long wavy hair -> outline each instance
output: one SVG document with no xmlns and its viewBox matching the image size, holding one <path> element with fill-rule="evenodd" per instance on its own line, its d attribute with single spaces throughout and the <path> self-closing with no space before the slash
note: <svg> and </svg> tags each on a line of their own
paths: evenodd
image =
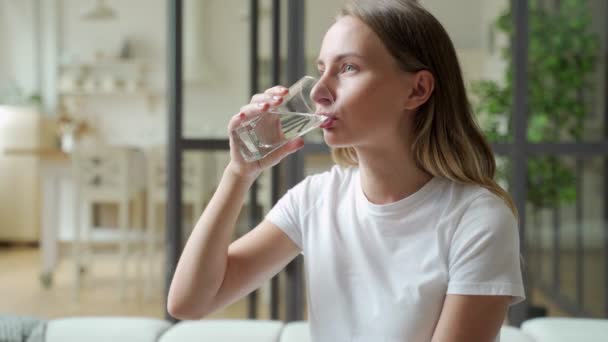
<svg viewBox="0 0 608 342">
<path fill-rule="evenodd" d="M 502 199 L 517 217 L 517 210 L 510 195 L 495 182 L 496 164 L 492 150 L 473 117 L 472 109 L 468 99 L 460 67 L 454 46 L 447 32 L 438 20 L 414 0 L 351 0 L 344 7 L 339 16 L 353 16 L 364 22 L 376 33 L 403 70 L 407 72 L 429 71 L 435 79 L 434 91 L 426 103 L 419 108 L 413 119 L 412 134 L 414 138 L 411 148 L 415 162 L 419 168 L 434 176 L 440 176 L 459 183 L 481 185 Z M 353 147 L 332 149 L 332 157 L 337 164 L 343 166 L 358 166 L 357 154 Z"/>
</svg>

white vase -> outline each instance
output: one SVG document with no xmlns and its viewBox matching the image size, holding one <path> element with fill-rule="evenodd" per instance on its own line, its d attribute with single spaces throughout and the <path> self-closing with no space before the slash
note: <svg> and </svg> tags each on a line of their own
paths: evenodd
<svg viewBox="0 0 608 342">
<path fill-rule="evenodd" d="M 65 153 L 69 153 L 73 150 L 75 142 L 75 138 L 73 134 L 71 133 L 66 133 L 61 136 L 61 148 Z"/>
</svg>

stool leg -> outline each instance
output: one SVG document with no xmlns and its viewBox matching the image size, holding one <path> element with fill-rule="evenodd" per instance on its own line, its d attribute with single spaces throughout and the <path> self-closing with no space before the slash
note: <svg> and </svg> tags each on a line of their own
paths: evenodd
<svg viewBox="0 0 608 342">
<path fill-rule="evenodd" d="M 74 262 L 75 290 L 75 299 L 80 300 L 81 283 L 82 279 L 81 266 L 81 227 L 81 217 L 80 212 L 82 208 L 82 204 L 80 203 L 80 199 L 78 195 L 75 195 L 74 216 L 74 225 L 73 236 L 72 251 L 72 255 Z"/>
<path fill-rule="evenodd" d="M 144 296 L 146 299 L 150 299 L 152 294 L 152 290 L 155 278 L 154 266 L 154 262 L 156 246 L 156 219 L 155 202 L 151 197 L 147 203 L 147 211 L 146 234 L 145 238 L 146 242 L 146 250 L 147 272 L 144 287 Z"/>
<path fill-rule="evenodd" d="M 84 275 L 91 272 L 93 259 L 92 255 L 93 252 L 92 247 L 92 238 L 91 238 L 94 221 L 95 203 L 84 201 L 81 208 L 83 214 L 81 218 L 85 222 L 80 227 L 81 234 L 80 239 L 80 274 Z"/>
<path fill-rule="evenodd" d="M 121 275 L 120 286 L 120 299 L 126 299 L 126 293 L 128 273 L 128 251 L 130 242 L 130 238 L 128 228 L 128 220 L 129 204 L 128 200 L 122 200 L 119 205 L 119 224 L 120 236 L 121 236 L 119 248 L 120 260 L 121 265 L 120 266 Z"/>
<path fill-rule="evenodd" d="M 144 200 L 143 192 L 137 192 L 137 193 L 134 199 L 134 208 L 133 213 L 134 217 L 134 229 L 137 233 L 137 238 L 135 242 L 137 251 L 136 269 L 137 289 L 138 298 L 143 291 L 143 287 L 144 283 L 142 275 L 143 273 L 143 266 L 145 255 L 145 239 L 146 241 L 145 231 L 143 223 L 143 198 Z"/>
</svg>

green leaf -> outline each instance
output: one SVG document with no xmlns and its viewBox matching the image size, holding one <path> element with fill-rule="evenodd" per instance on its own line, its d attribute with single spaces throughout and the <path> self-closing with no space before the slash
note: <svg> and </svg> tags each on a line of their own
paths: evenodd
<svg viewBox="0 0 608 342">
<path fill-rule="evenodd" d="M 593 93 L 595 78 L 593 74 L 597 69 L 600 54 L 598 34 L 593 31 L 590 11 L 587 2 L 576 0 L 560 0 L 558 9 L 553 6 L 545 6 L 538 0 L 529 0 L 528 93 L 529 112 L 527 137 L 532 142 L 556 142 L 565 139 L 582 140 L 584 132 L 583 128 L 592 110 L 593 101 L 585 97 Z M 511 139 L 511 132 L 502 133 L 497 130 L 502 119 L 510 123 L 512 108 L 513 63 L 511 47 L 508 46 L 501 50 L 501 56 L 508 62 L 502 82 L 484 81 L 475 82 L 472 87 L 472 91 L 476 96 L 474 107 L 483 118 L 482 128 L 490 141 L 505 141 Z M 549 207 L 562 203 L 567 203 L 576 199 L 575 177 L 572 169 L 556 157 L 541 157 L 528 161 L 529 202 L 538 208 Z M 495 25 L 499 32 L 510 37 L 513 33 L 513 19 L 510 9 L 506 9 L 497 19 Z"/>
</svg>

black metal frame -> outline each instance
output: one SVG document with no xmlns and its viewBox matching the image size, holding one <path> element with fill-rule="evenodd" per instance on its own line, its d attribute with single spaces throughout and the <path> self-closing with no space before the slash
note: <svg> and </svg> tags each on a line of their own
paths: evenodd
<svg viewBox="0 0 608 342">
<path fill-rule="evenodd" d="M 608 179 L 605 178 L 604 183 L 604 221 L 604 263 L 604 285 L 605 287 L 604 302 L 605 311 L 608 316 L 608 199 Z M 605 47 L 606 59 L 604 64 L 605 68 L 604 83 L 606 95 L 604 105 L 604 138 L 608 137 L 608 21 L 605 21 L 605 28 L 606 34 Z M 608 170 L 608 158 L 606 158 L 604 164 L 604 171 Z M 608 5 L 605 12 L 608 17 Z"/>
<path fill-rule="evenodd" d="M 306 73 L 306 67 L 304 43 L 305 22 L 304 18 L 305 8 L 304 0 L 290 0 L 288 3 L 288 39 L 287 80 L 288 84 L 293 84 Z M 287 266 L 286 270 L 287 280 L 286 303 L 287 307 L 286 320 L 289 321 L 301 320 L 303 317 L 304 297 L 304 292 L 303 263 L 302 256 L 299 256 Z M 304 158 L 302 152 L 300 151 L 288 156 L 285 161 L 287 180 L 287 187 L 290 188 L 294 186 L 304 178 Z"/>
<path fill-rule="evenodd" d="M 165 281 L 165 294 L 167 294 L 182 248 L 182 203 L 181 199 L 182 179 L 182 152 L 189 150 L 202 150 L 206 151 L 229 150 L 229 143 L 227 139 L 186 139 L 182 134 L 183 98 L 182 72 L 183 22 L 183 0 L 170 0 L 168 4 L 168 91 L 168 114 L 167 193 L 168 191 L 166 230 L 167 249 Z M 259 0 L 250 0 L 250 95 L 259 92 L 259 60 L 258 56 L 259 38 Z M 272 43 L 272 82 L 278 84 L 281 77 L 280 62 L 280 8 L 280 0 L 273 0 Z M 303 22 L 303 1 L 289 1 L 289 15 L 302 19 L 290 21 L 289 35 L 302 31 Z M 303 298 L 303 292 L 301 288 L 301 268 L 296 263 L 287 267 L 288 281 L 294 284 L 295 293 L 289 292 L 287 297 Z M 258 205 L 257 181 L 250 190 L 250 227 L 256 225 L 262 217 Z M 279 319 L 279 280 L 278 276 L 271 281 L 271 319 Z M 297 40 L 290 40 L 289 59 L 303 66 L 303 57 L 298 57 L 294 54 L 303 54 L 303 32 Z M 279 200 L 280 169 L 280 165 L 272 169 L 272 204 Z M 257 318 L 257 295 L 254 291 L 249 297 L 248 308 L 248 318 Z M 302 314 L 293 313 L 303 306 L 297 300 L 291 303 L 295 307 L 287 311 L 296 319 L 302 318 Z M 289 82 L 303 74 L 302 69 L 289 75 Z M 166 320 L 176 321 L 169 313 L 165 310 Z M 296 67 L 288 64 L 288 70 Z M 291 183 L 298 182 L 293 177 Z"/>
<path fill-rule="evenodd" d="M 499 144 L 494 146 L 497 153 L 510 155 L 513 167 L 511 177 L 512 194 L 520 216 L 520 226 L 521 250 L 525 260 L 529 258 L 526 230 L 526 212 L 525 208 L 527 189 L 526 178 L 527 164 L 532 157 L 541 155 L 560 156 L 571 156 L 576 158 L 577 178 L 577 188 L 581 188 L 580 177 L 583 163 L 582 158 L 597 157 L 605 157 L 604 168 L 608 171 L 608 141 L 590 142 L 545 143 L 531 143 L 527 141 L 528 85 L 527 73 L 528 37 L 528 2 L 524 0 L 511 0 L 515 32 L 512 43 L 513 48 L 512 55 L 514 63 L 514 110 L 512 118 L 513 142 L 509 144 Z M 575 316 L 589 316 L 583 306 L 584 294 L 584 247 L 582 241 L 582 201 L 579 195 L 576 205 L 576 218 L 577 222 L 576 233 L 576 300 L 568 299 L 560 290 L 561 268 L 560 257 L 561 227 L 558 207 L 553 212 L 553 235 L 552 244 L 553 266 L 552 270 L 553 276 L 551 285 L 545 284 L 538 274 L 530 274 L 528 267 L 524 268 L 524 276 L 527 294 L 530 300 L 532 288 L 539 289 L 565 311 Z M 604 316 L 608 315 L 608 181 L 604 179 L 604 274 Z M 518 325 L 531 315 L 533 306 L 525 303 L 512 308 L 509 318 L 512 324 Z M 608 104 L 605 105 L 604 138 L 608 137 Z M 608 94 L 608 67 L 605 71 L 605 81 Z M 543 263 L 538 259 L 539 265 Z M 608 32 L 608 24 L 605 31 Z M 608 36 L 606 44 L 608 48 Z"/>
<path fill-rule="evenodd" d="M 271 72 L 272 84 L 281 84 L 281 58 L 280 54 L 281 40 L 281 4 L 280 0 L 272 0 L 272 28 L 271 26 L 272 43 L 271 48 L 272 68 Z M 279 319 L 280 285 L 280 277 L 277 275 L 271 279 L 271 293 L 270 314 L 270 318 L 275 320 Z M 280 198 L 281 163 L 280 164 L 271 169 L 271 204 L 277 203 Z"/>
<path fill-rule="evenodd" d="M 183 149 L 182 142 L 182 113 L 183 109 L 182 78 L 182 42 L 183 4 L 182 0 L 168 1 L 168 92 L 168 111 L 169 115 L 168 126 L 167 180 L 167 195 L 166 236 L 167 246 L 165 286 L 165 299 L 181 252 L 182 240 L 182 219 L 181 215 L 182 209 L 182 153 Z M 165 304 L 165 316 L 167 320 L 176 321 L 168 312 Z"/>
<path fill-rule="evenodd" d="M 515 202 L 519 214 L 520 234 L 520 248 L 525 260 L 527 255 L 526 242 L 526 212 L 525 208 L 527 191 L 527 182 L 526 178 L 527 160 L 525 155 L 527 139 L 527 119 L 528 105 L 527 88 L 528 22 L 528 5 L 526 0 L 512 0 L 512 10 L 514 14 L 515 30 L 512 41 L 514 66 L 513 97 L 514 109 L 512 117 L 513 137 L 512 149 L 510 154 L 512 159 L 512 189 L 511 193 Z M 509 313 L 509 322 L 514 325 L 519 325 L 527 318 L 527 307 L 525 302 L 512 308 Z M 529 275 L 524 270 L 524 284 L 529 284 Z"/>
<path fill-rule="evenodd" d="M 249 56 L 250 64 L 250 77 L 249 81 L 250 95 L 253 95 L 257 93 L 259 89 L 259 60 L 258 55 L 259 43 L 258 45 L 259 37 L 258 33 L 259 29 L 258 19 L 259 19 L 259 0 L 250 0 L 250 28 L 250 52 Z M 252 185 L 249 192 L 249 219 L 250 227 L 253 227 L 258 224 L 260 216 L 257 203 L 258 195 L 258 183 L 257 179 Z M 258 301 L 257 290 L 251 293 L 248 297 L 248 317 L 252 319 L 257 317 L 257 306 Z"/>
<path fill-rule="evenodd" d="M 511 0 L 515 30 L 513 39 L 514 79 L 512 128 L 514 138 L 512 143 L 494 144 L 493 148 L 496 154 L 509 156 L 512 162 L 511 191 L 519 213 L 521 251 L 525 260 L 528 256 L 526 229 L 527 163 L 531 157 L 541 155 L 572 156 L 578 159 L 586 157 L 605 157 L 604 166 L 608 171 L 608 141 L 561 143 L 531 143 L 527 141 L 528 85 L 527 75 L 528 23 L 528 4 L 526 0 Z M 182 153 L 186 150 L 229 150 L 228 141 L 224 139 L 183 139 L 182 132 L 182 0 L 168 1 L 168 86 L 169 140 L 167 157 L 168 173 L 167 232 L 166 290 L 169 286 L 182 247 L 181 188 Z M 304 0 L 289 0 L 288 5 L 288 50 L 287 83 L 293 83 L 305 73 L 304 32 Z M 524 276 L 528 297 L 533 287 L 541 289 L 557 303 L 573 315 L 586 315 L 580 304 L 583 299 L 583 274 L 582 243 L 580 223 L 582 219 L 582 203 L 577 203 L 577 210 L 577 274 L 577 304 L 564 297 L 557 286 L 548 286 L 524 268 Z M 303 150 L 287 158 L 280 167 L 275 167 L 272 172 L 272 204 L 278 201 L 282 167 L 285 167 L 286 183 L 288 188 L 296 184 L 303 178 L 304 161 L 303 154 L 330 151 L 323 144 L 308 144 Z M 303 318 L 304 288 L 301 257 L 286 267 L 287 283 L 287 321 L 298 320 Z M 250 90 L 252 94 L 258 92 L 258 0 L 250 0 L 251 16 Z M 281 82 L 280 60 L 280 0 L 273 0 L 272 45 L 272 78 L 274 85 Z M 605 310 L 608 315 L 608 201 L 604 201 L 604 244 Z M 531 306 L 526 302 L 512 308 L 509 315 L 511 324 L 518 325 L 530 316 Z M 278 319 L 279 281 L 276 276 L 271 282 L 271 318 Z M 250 216 L 253 224 L 257 224 L 261 215 L 257 207 L 257 186 L 254 186 L 250 194 L 251 211 Z M 256 318 L 257 299 L 254 293 L 250 298 L 249 317 Z M 556 225 L 554 251 L 559 247 L 559 225 Z M 608 137 L 608 105 L 606 105 L 604 134 Z M 608 180 L 604 180 L 604 198 L 608 200 Z M 559 256 L 556 260 L 556 273 L 560 271 Z M 608 96 L 608 66 L 605 75 Z M 174 320 L 167 312 L 167 319 Z"/>
<path fill-rule="evenodd" d="M 183 137 L 182 127 L 183 109 L 183 9 L 183 0 L 172 0 L 167 2 L 168 23 L 167 32 L 168 39 L 167 48 L 167 84 L 168 135 L 167 158 L 167 171 L 166 242 L 165 279 L 165 298 L 166 300 L 173 275 L 182 250 L 183 243 L 182 238 L 182 162 L 183 152 L 190 150 L 229 150 L 229 144 L 227 139 L 187 139 Z M 178 321 L 167 312 L 165 304 L 165 318 L 173 322 Z"/>
</svg>

